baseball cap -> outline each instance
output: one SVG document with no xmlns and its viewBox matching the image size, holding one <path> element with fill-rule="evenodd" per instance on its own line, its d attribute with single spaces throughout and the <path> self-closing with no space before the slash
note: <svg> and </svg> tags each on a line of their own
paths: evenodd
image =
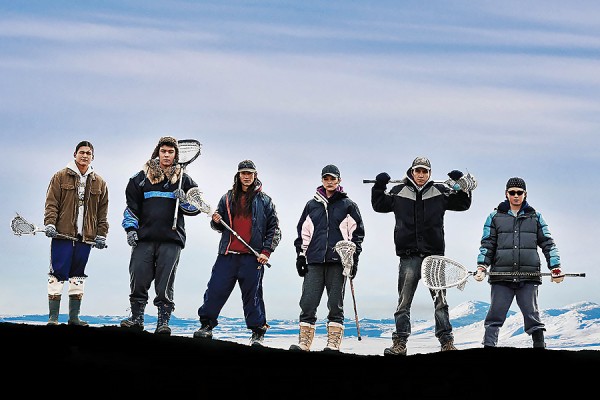
<svg viewBox="0 0 600 400">
<path fill-rule="evenodd" d="M 238 172 L 256 172 L 256 167 L 252 160 L 242 160 L 238 165 Z"/>
<path fill-rule="evenodd" d="M 321 174 L 323 178 L 326 175 L 330 175 L 336 178 L 340 178 L 340 172 L 337 166 L 330 164 L 331 165 L 327 165 L 322 169 L 322 173 Z"/>
<path fill-rule="evenodd" d="M 428 158 L 420 156 L 414 159 L 412 163 L 411 169 L 419 168 L 423 168 L 427 170 L 431 170 L 431 164 Z"/>
</svg>

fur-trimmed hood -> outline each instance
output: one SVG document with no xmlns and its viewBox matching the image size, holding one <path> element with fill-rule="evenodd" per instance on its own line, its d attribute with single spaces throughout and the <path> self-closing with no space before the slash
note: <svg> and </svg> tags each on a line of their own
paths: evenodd
<svg viewBox="0 0 600 400">
<path fill-rule="evenodd" d="M 181 173 L 182 169 L 180 164 L 177 164 L 171 167 L 168 171 L 164 171 L 160 166 L 159 158 L 152 158 L 145 163 L 142 169 L 145 174 L 146 178 L 150 181 L 151 184 L 157 184 L 168 178 L 171 184 L 175 184 L 179 180 Z"/>
</svg>

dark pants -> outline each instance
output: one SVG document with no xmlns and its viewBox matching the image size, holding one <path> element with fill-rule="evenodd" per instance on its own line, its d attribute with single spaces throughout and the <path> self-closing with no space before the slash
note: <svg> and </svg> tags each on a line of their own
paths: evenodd
<svg viewBox="0 0 600 400">
<path fill-rule="evenodd" d="M 88 261 L 91 250 L 91 245 L 81 242 L 63 239 L 55 239 L 51 240 L 51 256 L 50 275 L 53 275 L 58 281 L 63 282 L 72 277 L 86 277 L 85 272 L 85 268 Z"/>
<path fill-rule="evenodd" d="M 343 274 L 343 267 L 341 263 L 324 263 L 322 264 L 309 264 L 308 269 L 303 281 L 301 298 L 299 303 L 301 310 L 299 321 L 308 323 L 314 325 L 317 320 L 317 309 L 319 305 L 324 291 L 326 290 L 327 294 L 328 322 L 335 322 L 344 325 L 344 312 L 343 307 L 346 278 Z"/>
<path fill-rule="evenodd" d="M 129 266 L 130 280 L 130 302 L 137 303 L 147 304 L 149 297 L 148 293 L 153 280 L 156 294 L 153 302 L 155 306 L 159 307 L 163 305 L 168 307 L 174 310 L 174 281 L 182 247 L 178 244 L 170 242 L 138 242 L 137 246 L 133 247 Z"/>
<path fill-rule="evenodd" d="M 410 310 L 419 281 L 421 277 L 421 264 L 424 258 L 418 255 L 400 257 L 398 280 L 398 304 L 394 314 L 397 336 L 406 342 L 411 333 Z M 442 344 L 453 339 L 452 328 L 450 321 L 448 306 L 446 299 L 446 290 L 429 290 L 434 303 L 435 335 Z"/>
<path fill-rule="evenodd" d="M 263 297 L 263 288 L 262 284 L 265 267 L 258 263 L 255 254 L 231 254 L 225 255 L 219 254 L 212 268 L 211 276 L 208 282 L 203 298 L 203 305 L 197 310 L 202 325 L 208 325 L 212 328 L 218 325 L 218 318 L 223 307 L 227 301 L 237 282 L 241 291 L 244 315 L 247 328 L 252 329 L 262 328 L 266 323 L 266 315 Z"/>
<path fill-rule="evenodd" d="M 530 335 L 536 330 L 541 329 L 545 329 L 545 325 L 541 322 L 537 303 L 538 291 L 538 283 L 497 283 L 491 284 L 491 301 L 490 306 L 484 322 L 485 331 L 482 345 L 496 347 L 498 340 L 499 331 L 506 319 L 508 311 L 514 298 L 515 298 L 523 316 L 525 332 Z"/>
</svg>

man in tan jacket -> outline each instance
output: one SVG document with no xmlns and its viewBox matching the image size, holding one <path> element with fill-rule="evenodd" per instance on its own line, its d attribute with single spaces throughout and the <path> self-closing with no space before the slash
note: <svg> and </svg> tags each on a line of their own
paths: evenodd
<svg viewBox="0 0 600 400">
<path fill-rule="evenodd" d="M 51 238 L 51 260 L 48 284 L 49 314 L 48 325 L 58 325 L 60 303 L 64 284 L 68 281 L 69 307 L 68 325 L 88 326 L 87 322 L 79 319 L 80 307 L 84 291 L 85 269 L 92 246 L 101 249 L 106 248 L 106 239 L 109 227 L 107 216 L 108 210 L 108 188 L 103 178 L 95 172 L 91 164 L 94 157 L 94 147 L 89 141 L 82 141 L 75 147 L 74 159 L 64 168 L 55 173 L 51 179 L 47 190 L 44 215 L 45 235 Z"/>
</svg>

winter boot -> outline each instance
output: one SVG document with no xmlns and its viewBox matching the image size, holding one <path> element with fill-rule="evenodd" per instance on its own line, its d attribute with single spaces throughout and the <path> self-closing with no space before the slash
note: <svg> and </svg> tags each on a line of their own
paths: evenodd
<svg viewBox="0 0 600 400">
<path fill-rule="evenodd" d="M 294 350 L 309 351 L 314 338 L 315 330 L 315 325 L 310 324 L 305 322 L 301 322 L 300 325 L 299 340 L 299 344 L 294 344 L 290 346 L 290 350 Z"/>
<path fill-rule="evenodd" d="M 454 343 L 453 339 L 450 339 L 445 342 L 441 344 L 441 350 L 442 352 L 454 350 L 458 350 L 457 349 L 454 345 Z"/>
<path fill-rule="evenodd" d="M 81 300 L 82 296 L 80 295 L 69 295 L 69 316 L 68 325 L 89 326 L 89 324 L 79 318 L 81 304 Z"/>
<path fill-rule="evenodd" d="M 400 355 L 407 355 L 407 348 L 406 344 L 407 342 L 406 338 L 400 337 L 395 331 L 392 335 L 393 344 L 391 347 L 384 349 L 384 355 L 388 356 L 391 355 L 395 356 Z"/>
<path fill-rule="evenodd" d="M 171 335 L 171 328 L 169 327 L 169 323 L 171 315 L 173 308 L 167 305 L 162 305 L 158 307 L 158 316 L 155 334 L 162 334 Z"/>
<path fill-rule="evenodd" d="M 59 321 L 58 320 L 59 316 L 59 312 L 61 299 L 61 295 L 50 295 L 48 296 L 49 300 L 49 318 L 47 324 L 48 325 L 59 325 Z"/>
<path fill-rule="evenodd" d="M 544 330 L 542 329 L 538 329 L 531 333 L 533 344 L 533 348 L 543 349 L 547 348 L 544 340 Z"/>
<path fill-rule="evenodd" d="M 264 337 L 266 332 L 270 325 L 266 324 L 264 326 L 260 328 L 256 328 L 252 329 L 252 335 L 250 339 L 250 345 L 253 346 L 258 347 L 256 346 L 262 347 L 263 345 Z"/>
<path fill-rule="evenodd" d="M 131 329 L 138 331 L 144 331 L 144 312 L 146 304 L 137 302 L 131 302 L 131 314 L 128 318 L 121 321 L 120 324 L 121 327 Z"/>
<path fill-rule="evenodd" d="M 212 339 L 213 335 L 212 328 L 210 325 L 206 324 L 202 324 L 200 328 L 196 331 L 194 332 L 193 336 L 194 338 L 207 339 Z"/>
<path fill-rule="evenodd" d="M 329 322 L 327 325 L 327 343 L 323 351 L 340 351 L 341 342 L 344 332 L 344 327 L 342 324 L 334 322 Z"/>
</svg>

